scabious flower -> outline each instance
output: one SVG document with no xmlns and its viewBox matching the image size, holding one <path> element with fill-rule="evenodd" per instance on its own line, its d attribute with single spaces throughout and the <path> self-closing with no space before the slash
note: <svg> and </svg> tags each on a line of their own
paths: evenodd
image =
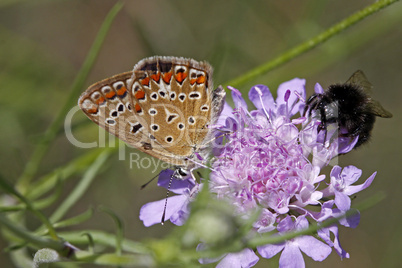
<svg viewBox="0 0 402 268">
<path fill-rule="evenodd" d="M 165 206 L 165 199 L 145 204 L 140 211 L 140 218 L 146 227 L 159 223 L 161 223 L 161 217 L 165 209 L 165 219 L 170 221 L 176 225 L 182 226 L 189 215 L 189 204 L 201 186 L 195 184 L 194 180 L 190 179 L 180 180 L 173 180 L 169 189 L 168 185 L 173 174 L 173 170 L 168 169 L 162 171 L 159 176 L 158 182 L 158 186 L 166 188 L 177 195 L 168 198 L 166 209 Z"/>
<path fill-rule="evenodd" d="M 329 164 L 336 156 L 349 152 L 357 141 L 358 137 L 354 139 L 339 137 L 333 131 L 329 130 L 326 139 L 324 131 L 318 131 L 320 122 L 315 118 L 305 118 L 303 114 L 305 95 L 305 80 L 296 78 L 280 85 L 275 101 L 267 86 L 257 85 L 251 88 L 248 97 L 257 109 L 249 111 L 247 104 L 237 89 L 229 87 L 235 106 L 234 110 L 226 103 L 215 128 L 225 133 L 226 144 L 219 150 L 213 150 L 216 155 L 211 168 L 209 190 L 219 199 L 226 199 L 235 207 L 235 214 L 247 219 L 260 210 L 260 215 L 253 225 L 255 233 L 275 232 L 279 235 L 292 231 L 308 228 L 310 223 L 320 223 L 328 219 L 342 216 L 350 207 L 351 202 L 349 196 L 366 188 L 370 185 L 376 174 L 371 175 L 362 185 L 353 185 L 361 176 L 362 171 L 353 166 L 342 167 L 335 165 L 331 172 L 329 181 L 320 170 Z M 317 233 L 321 240 L 307 235 L 300 236 L 277 244 L 259 246 L 256 250 L 263 258 L 270 258 L 281 252 L 280 267 L 305 267 L 302 252 L 316 261 L 322 261 L 330 254 L 333 248 L 343 258 L 349 258 L 349 254 L 343 250 L 339 242 L 337 224 L 320 229 Z M 189 215 L 189 204 L 202 184 L 196 185 L 189 180 L 181 183 L 181 188 L 172 187 L 172 191 L 181 195 L 168 198 L 167 218 L 177 225 L 183 224 Z M 222 257 L 218 265 L 222 267 L 223 263 L 242 263 L 242 267 L 252 267 L 258 258 L 253 249 L 245 249 L 241 252 L 228 254 Z M 160 216 L 156 219 L 154 214 L 161 215 L 164 205 L 163 200 L 143 206 L 140 216 L 146 226 L 160 222 Z M 359 224 L 360 214 L 356 213 L 337 222 L 341 225 L 354 228 Z M 171 176 L 169 172 L 161 174 L 160 181 L 169 180 Z M 317 84 L 315 90 L 319 94 L 323 87 Z M 201 260 L 203 264 L 209 260 Z"/>
</svg>

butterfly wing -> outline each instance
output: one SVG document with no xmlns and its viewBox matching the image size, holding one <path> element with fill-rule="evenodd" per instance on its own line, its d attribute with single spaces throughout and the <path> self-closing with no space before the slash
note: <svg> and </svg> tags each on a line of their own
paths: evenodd
<svg viewBox="0 0 402 268">
<path fill-rule="evenodd" d="M 144 139 L 144 137 L 139 137 L 135 140 L 134 140 L 126 134 L 137 127 L 132 123 L 138 121 L 132 110 L 131 97 L 129 88 L 132 83 L 133 72 L 127 72 L 125 73 L 119 74 L 91 85 L 80 97 L 78 102 L 79 106 L 87 116 L 87 117 L 112 134 L 127 143 L 137 147 L 140 146 Z"/>
<path fill-rule="evenodd" d="M 187 169 L 194 164 L 190 160 L 211 131 L 207 126 L 212 120 L 212 116 L 217 114 L 213 106 L 217 106 L 217 99 L 212 90 L 212 67 L 204 62 L 198 62 L 191 59 L 168 57 L 152 57 L 140 61 L 134 68 L 135 78 L 133 86 L 133 92 L 132 105 L 138 112 L 143 114 L 147 127 L 145 131 L 149 137 L 149 142 L 153 149 L 151 155 L 177 166 L 183 166 Z M 223 106 L 223 101 L 218 105 Z"/>
<path fill-rule="evenodd" d="M 194 157 L 194 152 L 198 152 L 198 148 L 203 144 L 211 132 L 208 127 L 219 115 L 222 109 L 225 95 L 224 91 L 221 87 L 213 91 L 212 76 L 212 68 L 209 64 L 188 59 L 171 57 L 151 57 L 141 61 L 135 66 L 133 71 L 120 74 L 96 83 L 88 88 L 81 96 L 79 100 L 79 106 L 90 119 L 128 144 L 148 154 L 173 165 L 188 168 L 195 164 L 187 159 Z"/>
</svg>

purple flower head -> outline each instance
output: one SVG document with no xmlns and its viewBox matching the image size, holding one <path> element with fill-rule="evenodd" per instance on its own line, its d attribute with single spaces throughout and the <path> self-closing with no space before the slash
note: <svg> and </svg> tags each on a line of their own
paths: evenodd
<svg viewBox="0 0 402 268">
<path fill-rule="evenodd" d="M 304 79 L 295 78 L 280 85 L 275 100 L 267 86 L 261 85 L 253 86 L 247 95 L 257 109 L 249 111 L 247 103 L 237 89 L 230 87 L 235 109 L 226 104 L 214 127 L 225 134 L 225 144 L 218 150 L 213 150 L 214 156 L 209 180 L 209 191 L 218 199 L 223 199 L 234 205 L 234 214 L 245 219 L 252 217 L 256 211 L 260 211 L 260 215 L 252 225 L 254 234 L 271 232 L 280 235 L 290 231 L 302 230 L 308 227 L 310 222 L 320 224 L 330 218 L 341 217 L 350 207 L 351 201 L 349 196 L 368 187 L 375 177 L 375 173 L 360 185 L 352 185 L 361 177 L 361 171 L 353 166 L 344 167 L 334 166 L 329 177 L 321 173 L 321 169 L 329 164 L 333 158 L 352 149 L 357 140 L 352 141 L 338 138 L 325 139 L 323 131 L 319 131 L 320 120 L 302 116 L 306 99 Z M 316 261 L 322 261 L 328 256 L 333 248 L 343 258 L 349 258 L 349 254 L 340 247 L 337 224 L 321 229 L 317 233 L 321 240 L 308 235 L 299 236 L 278 244 L 257 246 L 258 253 L 265 258 L 270 258 L 282 251 L 280 259 L 280 267 L 304 267 L 302 252 Z M 193 199 L 201 185 L 197 185 L 190 180 L 183 182 L 174 182 L 171 190 L 179 195 L 169 198 L 166 212 L 167 218 L 177 225 L 183 224 L 189 215 L 189 204 Z M 146 226 L 159 223 L 164 204 L 164 200 L 142 206 L 140 218 Z M 220 265 L 228 263 L 243 263 L 245 268 L 256 264 L 254 250 L 245 248 L 241 253 L 229 253 L 220 258 Z M 356 227 L 360 219 L 359 214 L 339 220 L 339 224 L 348 227 Z M 322 92 L 322 88 L 318 83 L 315 87 L 316 92 Z M 202 264 L 219 260 L 203 259 Z M 170 179 L 170 175 L 160 175 L 161 179 Z M 332 136 L 329 129 L 328 136 Z"/>
</svg>

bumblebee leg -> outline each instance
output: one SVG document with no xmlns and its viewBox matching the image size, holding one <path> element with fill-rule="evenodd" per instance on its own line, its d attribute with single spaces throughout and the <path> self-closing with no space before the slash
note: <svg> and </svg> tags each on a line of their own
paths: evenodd
<svg viewBox="0 0 402 268">
<path fill-rule="evenodd" d="M 319 109 L 321 117 L 321 122 L 317 129 L 319 133 L 321 130 L 325 131 L 324 136 L 324 140 L 323 142 L 324 146 L 327 139 L 327 120 L 325 110 L 326 102 L 322 101 L 321 101 L 318 106 L 317 109 Z"/>
<path fill-rule="evenodd" d="M 314 95 L 310 96 L 306 103 L 304 108 L 303 115 L 304 116 L 306 115 L 307 111 L 309 111 L 308 116 L 311 117 L 312 110 L 316 107 L 319 102 L 317 99 L 319 95 L 320 94 L 312 94 Z"/>
</svg>

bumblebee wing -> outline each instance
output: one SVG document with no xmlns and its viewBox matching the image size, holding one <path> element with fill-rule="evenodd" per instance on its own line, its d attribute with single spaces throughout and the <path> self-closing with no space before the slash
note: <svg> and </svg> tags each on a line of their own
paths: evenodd
<svg viewBox="0 0 402 268">
<path fill-rule="evenodd" d="M 369 109 L 371 114 L 381 117 L 386 118 L 391 118 L 393 115 L 388 111 L 384 108 L 382 106 L 379 102 L 372 99 L 370 99 L 369 104 L 370 109 Z"/>
<path fill-rule="evenodd" d="M 346 84 L 349 84 L 357 86 L 363 89 L 367 94 L 371 95 L 372 90 L 373 86 L 372 85 L 368 80 L 363 72 L 364 71 L 358 70 L 346 81 Z"/>
<path fill-rule="evenodd" d="M 373 86 L 372 85 L 368 80 L 362 70 L 357 70 L 347 81 L 346 83 L 352 85 L 357 86 L 363 90 L 369 97 L 369 112 L 374 115 L 385 118 L 389 118 L 392 117 L 392 114 L 383 108 L 381 104 L 377 101 L 373 100 L 370 96 L 371 96 Z"/>
</svg>

